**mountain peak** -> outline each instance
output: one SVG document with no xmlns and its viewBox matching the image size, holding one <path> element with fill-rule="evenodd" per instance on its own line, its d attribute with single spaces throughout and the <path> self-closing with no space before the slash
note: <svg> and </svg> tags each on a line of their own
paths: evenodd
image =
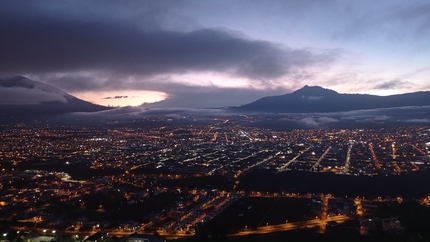
<svg viewBox="0 0 430 242">
<path fill-rule="evenodd" d="M 21 88 L 37 90 L 42 91 L 46 93 L 53 94 L 57 94 L 66 97 L 70 96 L 70 95 L 63 91 L 57 88 L 46 83 L 38 82 L 40 81 L 35 81 L 19 75 L 15 75 L 15 76 L 6 77 L 4 78 L 0 78 L 0 88 Z"/>
<path fill-rule="evenodd" d="M 426 106 L 430 105 L 430 92 L 421 92 L 388 96 L 383 96 L 356 94 L 340 94 L 335 91 L 317 86 L 311 86 L 305 85 L 304 87 L 292 93 L 279 96 L 264 97 L 254 102 L 239 107 L 239 110 L 256 112 L 289 113 L 308 113 L 341 112 L 359 110 L 386 108 L 393 108 L 411 106 Z"/>
<path fill-rule="evenodd" d="M 311 86 L 305 85 L 305 86 L 298 90 L 297 90 L 291 94 L 306 96 L 325 96 L 329 95 L 338 94 L 337 92 L 330 89 L 328 89 L 318 86 Z"/>
<path fill-rule="evenodd" d="M 0 78 L 0 116 L 14 116 L 39 115 L 54 115 L 75 112 L 95 112 L 110 109 L 110 108 L 94 104 L 77 98 L 57 88 L 46 83 L 35 81 L 22 76 L 14 76 L 8 77 Z"/>
</svg>

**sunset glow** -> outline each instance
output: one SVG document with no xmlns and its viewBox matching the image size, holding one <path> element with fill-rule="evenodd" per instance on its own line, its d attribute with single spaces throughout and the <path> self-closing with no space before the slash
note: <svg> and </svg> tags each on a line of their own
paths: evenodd
<svg viewBox="0 0 430 242">
<path fill-rule="evenodd" d="M 164 100 L 168 96 L 166 93 L 151 91 L 125 90 L 120 90 L 118 91 L 111 91 L 93 92 L 89 92 L 73 93 L 73 95 L 81 99 L 86 100 L 95 104 L 107 106 L 118 106 L 122 107 L 127 106 L 139 106 L 145 103 L 152 103 Z"/>
</svg>

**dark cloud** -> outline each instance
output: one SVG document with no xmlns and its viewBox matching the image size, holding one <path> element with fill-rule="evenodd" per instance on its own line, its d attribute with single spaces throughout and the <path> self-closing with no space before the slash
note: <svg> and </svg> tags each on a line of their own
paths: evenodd
<svg viewBox="0 0 430 242">
<path fill-rule="evenodd" d="M 118 99 L 129 98 L 129 96 L 115 96 L 113 97 L 105 97 L 101 99 Z"/>
<path fill-rule="evenodd" d="M 0 78 L 0 105 L 7 104 L 16 104 L 20 105 L 33 104 L 37 104 L 47 102 L 58 102 L 67 103 L 69 96 L 68 94 L 58 89 L 47 84 L 29 80 L 23 77 L 19 76 L 14 76 L 12 77 L 8 77 Z"/>
<path fill-rule="evenodd" d="M 280 87 L 274 84 L 270 88 L 260 89 L 250 86 L 242 88 L 226 88 L 216 86 L 208 82 L 204 85 L 194 85 L 181 82 L 170 77 L 162 77 L 148 78 L 137 76 L 124 77 L 119 75 L 111 74 L 113 75 L 98 74 L 95 78 L 90 76 L 84 75 L 80 78 L 80 74 L 68 74 L 66 75 L 37 75 L 31 76 L 31 79 L 40 80 L 61 88 L 75 92 L 99 90 L 138 90 L 153 91 L 167 93 L 167 99 L 158 103 L 145 104 L 145 106 L 156 107 L 197 107 L 201 108 L 208 107 L 220 107 L 236 105 L 240 105 L 254 101 L 265 96 L 279 95 L 292 92 L 292 90 Z M 75 79 L 79 85 L 71 85 Z"/>
<path fill-rule="evenodd" d="M 430 119 L 409 119 L 405 120 L 405 122 L 412 123 L 430 123 Z"/>
<path fill-rule="evenodd" d="M 115 87 L 110 87 L 105 84 L 106 81 L 111 79 L 106 77 L 101 79 L 96 76 L 92 76 L 87 74 L 74 73 L 58 74 L 37 73 L 39 74 L 33 74 L 27 75 L 28 78 L 42 82 L 44 82 L 70 92 L 85 91 L 101 90 L 106 89 L 115 89 Z M 112 77 L 120 83 L 121 79 L 117 79 L 120 77 L 119 76 Z"/>
<path fill-rule="evenodd" d="M 195 1 L 132 1 L 120 2 L 112 0 L 100 1 L 17 1 L 0 1 L 0 74 L 22 74 L 33 79 L 48 83 L 71 93 L 113 90 L 143 90 L 165 92 L 169 99 L 153 105 L 177 106 L 181 104 L 203 107 L 237 105 L 249 102 L 264 96 L 287 93 L 289 88 L 298 88 L 306 84 L 316 84 L 330 87 L 352 83 L 351 92 L 375 89 L 413 89 L 415 83 L 422 82 L 416 78 L 396 74 L 384 76 L 352 68 L 349 59 L 340 59 L 353 53 L 366 51 L 367 46 L 372 48 L 372 55 L 384 56 L 383 49 L 389 49 L 390 53 L 401 53 L 408 48 L 420 49 L 416 41 L 400 46 L 403 37 L 411 41 L 409 33 L 420 30 L 426 37 L 430 26 L 429 3 L 416 1 L 396 5 L 390 2 L 372 3 L 372 8 L 365 7 L 371 2 L 354 1 L 343 3 L 333 0 L 310 0 L 306 1 L 276 0 L 263 4 L 239 0 L 234 2 L 221 0 Z M 354 40 L 358 40 L 357 47 L 336 42 L 325 35 Z M 239 88 L 222 88 L 216 85 L 224 81 L 250 84 Z M 333 63 L 347 63 L 348 71 L 341 73 L 333 68 Z M 338 49 L 315 49 L 302 47 L 308 45 L 338 47 Z M 382 77 L 376 81 L 364 82 L 370 76 Z M 420 38 L 423 47 L 427 47 L 427 38 Z M 362 64 L 362 59 L 353 57 L 356 62 Z M 308 97 L 317 102 L 319 97 Z M 417 63 L 424 57 L 415 58 Z M 220 75 L 224 79 L 214 80 Z"/>
<path fill-rule="evenodd" d="M 224 29 L 202 29 L 185 32 L 158 29 L 120 20 L 101 21 L 93 18 L 85 19 L 62 18 L 41 12 L 27 13 L 31 16 L 25 16 L 26 12 L 11 7 L 0 10 L 0 73 L 22 73 L 26 74 L 63 73 L 94 71 L 144 75 L 149 76 L 171 74 L 181 74 L 195 71 L 200 72 L 213 71 L 254 79 L 269 79 L 276 78 L 291 72 L 295 69 L 331 62 L 335 59 L 336 54 L 332 52 L 316 53 L 307 49 L 293 49 L 265 41 L 247 39 Z M 78 79 L 73 80 L 69 78 L 68 82 L 76 88 L 81 86 Z"/>
<path fill-rule="evenodd" d="M 166 107 L 181 107 L 204 108 L 217 108 L 229 106 L 239 106 L 256 100 L 265 96 L 283 94 L 290 91 L 283 89 L 272 90 L 270 89 L 266 90 L 252 89 L 228 88 L 206 87 L 182 86 L 177 89 L 174 88 L 170 91 L 169 96 L 166 100 L 154 103 L 146 103 L 141 106 L 146 107 L 159 107 L 157 108 Z"/>
<path fill-rule="evenodd" d="M 380 84 L 375 85 L 372 89 L 392 89 L 403 88 L 408 87 L 410 83 L 405 81 L 403 81 L 396 79 L 397 80 L 386 81 Z"/>
<path fill-rule="evenodd" d="M 363 110 L 359 110 L 344 112 L 340 112 L 320 115 L 329 115 L 337 118 L 341 120 L 360 122 L 378 122 L 382 121 L 395 122 L 409 122 L 410 119 L 421 120 L 428 119 L 428 114 L 430 111 L 430 106 L 406 106 L 404 107 L 382 108 Z"/>
<path fill-rule="evenodd" d="M 5 104 L 19 104 L 17 105 L 26 104 L 35 104 L 47 102 L 52 102 L 56 101 L 64 103 L 68 102 L 64 96 L 57 93 L 52 93 L 37 89 L 33 89 L 18 87 L 14 87 L 6 88 L 0 87 L 0 105 Z"/>
</svg>

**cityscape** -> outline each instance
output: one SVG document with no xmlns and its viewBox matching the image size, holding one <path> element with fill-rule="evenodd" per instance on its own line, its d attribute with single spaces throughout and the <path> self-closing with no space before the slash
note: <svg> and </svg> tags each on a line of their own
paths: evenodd
<svg viewBox="0 0 430 242">
<path fill-rule="evenodd" d="M 334 242 L 429 242 L 430 236 L 430 0 L 347 0 L 277 0 L 261 1 L 239 0 L 129 0 L 125 1 L 49 0 L 27 1 L 0 1 L 0 242 L 246 242 L 250 241 L 285 242 L 329 241 Z"/>
<path fill-rule="evenodd" d="M 399 234 L 404 230 L 397 216 L 381 217 L 379 204 L 402 203 L 404 199 L 414 199 L 424 206 L 429 204 L 427 196 L 400 194 L 394 196 L 387 193 L 351 196 L 342 191 L 327 193 L 309 188 L 307 192 L 292 187 L 267 190 L 252 186 L 246 179 L 261 171 L 267 172 L 273 176 L 297 172 L 301 174 L 326 173 L 341 177 L 406 177 L 430 169 L 430 126 L 365 129 L 318 129 L 278 131 L 241 125 L 240 119 L 229 119 L 213 118 L 210 124 L 203 124 L 199 118 L 188 118 L 196 125 L 176 125 L 142 128 L 138 125 L 120 127 L 113 121 L 100 126 L 56 126 L 37 124 L 30 126 L 19 124 L 2 126 L 0 147 L 1 175 L 1 194 L 0 209 L 2 221 L 11 221 L 11 227 L 17 232 L 28 233 L 23 238 L 36 240 L 35 233 L 50 238 L 56 234 L 68 235 L 75 239 L 88 241 L 89 236 L 122 237 L 137 234 L 156 234 L 168 239 L 183 239 L 201 236 L 203 230 L 221 224 L 226 224 L 211 237 L 222 237 L 254 235 L 316 227 L 319 234 L 338 229 L 339 224 L 348 224 L 347 228 L 359 231 L 362 236 L 378 229 L 376 224 L 381 224 L 381 232 Z M 295 206 L 299 211 L 280 210 L 274 213 L 273 206 Z"/>
</svg>

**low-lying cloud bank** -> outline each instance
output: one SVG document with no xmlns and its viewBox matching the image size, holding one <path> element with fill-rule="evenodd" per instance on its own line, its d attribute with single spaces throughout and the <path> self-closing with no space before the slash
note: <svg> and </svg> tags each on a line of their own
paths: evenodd
<svg viewBox="0 0 430 242">
<path fill-rule="evenodd" d="M 180 119 L 204 117 L 220 117 L 231 118 L 250 125 L 261 126 L 269 128 L 336 128 L 363 127 L 391 125 L 425 125 L 430 124 L 430 106 L 424 106 L 420 107 L 408 107 L 360 110 L 346 112 L 326 113 L 295 113 L 273 114 L 271 115 L 254 113 L 247 116 L 259 117 L 254 119 L 247 119 L 243 113 L 237 113 L 233 112 L 228 109 L 210 109 L 176 108 L 157 108 L 127 107 L 93 113 L 74 113 L 69 115 L 75 118 L 119 119 L 132 119 L 157 116 L 166 116 Z"/>
</svg>

